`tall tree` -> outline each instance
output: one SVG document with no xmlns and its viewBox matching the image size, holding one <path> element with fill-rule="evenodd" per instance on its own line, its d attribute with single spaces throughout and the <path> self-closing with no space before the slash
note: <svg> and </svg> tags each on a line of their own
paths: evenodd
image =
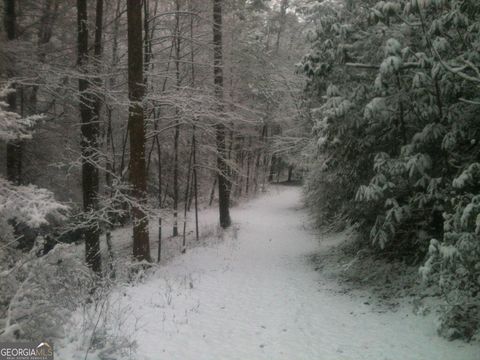
<svg viewBox="0 0 480 360">
<path fill-rule="evenodd" d="M 98 145 L 99 123 L 95 113 L 97 109 L 96 102 L 92 96 L 90 89 L 89 81 L 86 76 L 80 76 L 79 81 L 81 128 L 82 138 L 81 142 L 82 154 L 82 181 L 83 203 L 84 212 L 87 214 L 88 221 L 84 231 L 86 264 L 90 267 L 97 273 L 101 273 L 101 260 L 99 240 L 99 229 L 98 224 L 89 214 L 95 211 L 98 207 L 99 174 L 97 165 L 98 159 Z M 85 74 L 88 70 L 88 17 L 87 0 L 77 0 L 77 45 L 78 49 L 77 58 L 77 63 L 81 72 Z"/>
<path fill-rule="evenodd" d="M 231 225 L 231 221 L 229 209 L 230 201 L 229 180 L 227 176 L 228 170 L 226 160 L 226 130 L 225 125 L 220 120 L 216 127 L 217 162 L 218 172 L 219 206 L 220 224 L 222 228 L 226 228 Z M 222 26 L 222 0 L 213 0 L 213 25 L 214 69 L 214 89 L 218 104 L 218 111 L 221 115 L 224 109 L 223 102 L 223 61 Z"/>
<path fill-rule="evenodd" d="M 96 126 L 97 139 L 99 135 L 102 100 L 100 94 L 98 90 L 102 85 L 102 81 L 100 77 L 100 71 L 103 48 L 102 38 L 103 36 L 103 16 L 104 0 L 97 0 L 96 5 L 95 31 L 94 40 L 94 55 L 96 76 L 94 81 L 97 88 L 97 93 L 94 98 L 94 104 L 92 117 L 93 125 Z"/>
<path fill-rule="evenodd" d="M 174 159 L 173 190 L 173 209 L 174 213 L 173 236 L 178 236 L 178 211 L 179 189 L 179 158 L 178 160 L 180 128 L 179 119 L 179 110 L 177 106 L 175 109 L 175 118 L 174 141 Z M 181 51 L 180 22 L 180 1 L 176 0 L 175 25 L 175 33 L 174 37 L 175 49 L 175 74 L 177 91 L 180 89 L 181 83 L 180 71 Z"/>
<path fill-rule="evenodd" d="M 193 128 L 193 135 L 192 139 L 193 153 L 193 185 L 194 187 L 193 192 L 195 200 L 195 218 L 196 240 L 199 241 L 199 233 L 198 210 L 198 178 L 197 173 L 196 140 L 196 126 L 194 123 Z M 193 38 L 194 30 L 194 19 L 193 12 L 192 1 L 189 1 L 190 21 L 190 33 L 191 67 L 191 85 L 194 90 L 195 88 L 195 59 L 194 36 Z"/>
<path fill-rule="evenodd" d="M 146 203 L 147 179 L 145 153 L 145 130 L 144 111 L 142 102 L 145 94 L 143 72 L 143 43 L 142 32 L 143 28 L 142 17 L 142 2 L 138 0 L 127 0 L 128 45 L 128 81 L 129 97 L 130 103 L 128 124 L 130 136 L 130 168 L 129 177 L 134 196 L 138 202 L 132 207 L 133 219 L 133 254 L 136 259 L 150 261 L 150 252 L 148 226 L 148 218 L 141 206 Z"/>
<path fill-rule="evenodd" d="M 22 141 L 9 141 L 7 144 L 7 176 L 8 180 L 16 184 L 21 184 L 22 159 Z M 17 35 L 16 4 L 15 0 L 4 0 L 4 26 L 8 41 L 12 41 L 15 40 Z M 11 111 L 15 112 L 17 108 L 17 98 L 15 92 L 13 92 L 7 95 L 7 102 Z M 10 78 L 14 76 L 13 70 L 10 68 L 8 72 L 8 77 Z"/>
</svg>

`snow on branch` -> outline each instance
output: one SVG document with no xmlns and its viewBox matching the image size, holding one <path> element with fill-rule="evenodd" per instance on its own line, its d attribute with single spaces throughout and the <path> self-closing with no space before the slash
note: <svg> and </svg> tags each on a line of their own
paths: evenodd
<svg viewBox="0 0 480 360">
<path fill-rule="evenodd" d="M 369 69 L 377 70 L 381 68 L 381 65 L 373 64 L 353 63 L 346 63 L 345 65 L 348 67 L 358 68 Z M 402 64 L 399 69 L 404 69 L 419 68 L 423 66 L 419 63 L 413 62 L 409 62 Z"/>
<path fill-rule="evenodd" d="M 20 186 L 16 186 L 4 179 L 0 177 L 0 215 L 10 219 L 15 219 L 33 227 L 37 227 L 48 222 L 47 217 L 49 214 L 60 218 L 64 218 L 64 213 L 68 207 L 56 201 L 53 194 L 48 190 L 36 187 L 35 185 Z"/>
<path fill-rule="evenodd" d="M 0 176 L 0 216 L 6 219 L 15 219 L 33 227 L 38 227 L 47 222 L 47 215 L 51 214 L 55 216 L 63 217 L 62 212 L 66 211 L 67 207 L 57 202 L 54 198 L 53 194 L 48 190 L 39 188 L 33 185 L 21 186 L 16 186 Z M 0 140 L 7 141 L 26 139 L 31 138 L 33 125 L 44 117 L 41 115 L 36 115 L 24 118 L 16 113 L 5 110 L 8 106 L 8 104 L 0 100 Z M 14 91 L 8 84 L 0 89 L 0 99 L 6 97 Z"/>
<path fill-rule="evenodd" d="M 0 140 L 7 141 L 27 139 L 31 138 L 32 134 L 32 128 L 38 121 L 43 119 L 43 115 L 34 115 L 22 118 L 19 114 L 5 110 L 8 106 L 8 104 L 0 100 Z M 7 97 L 10 94 L 15 91 L 7 85 L 0 89 L 0 99 Z"/>
</svg>

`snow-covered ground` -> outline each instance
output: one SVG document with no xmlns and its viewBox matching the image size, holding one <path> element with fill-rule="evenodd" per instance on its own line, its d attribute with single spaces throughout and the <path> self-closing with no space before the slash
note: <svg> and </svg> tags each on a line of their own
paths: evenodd
<svg viewBox="0 0 480 360">
<path fill-rule="evenodd" d="M 330 290 L 337 286 L 316 270 L 310 260 L 313 254 L 324 251 L 337 242 L 338 236 L 323 240 L 311 230 L 306 212 L 302 209 L 300 189 L 292 187 L 275 187 L 266 195 L 233 209 L 234 228 L 225 234 L 221 241 L 214 241 L 205 246 L 189 249 L 185 255 L 178 255 L 160 266 L 139 284 L 118 290 L 119 299 L 115 306 L 124 310 L 123 326 L 131 330 L 130 336 L 137 342 L 136 358 L 140 360 L 203 360 L 253 360 L 257 359 L 320 360 L 428 360 L 480 360 L 480 346 L 443 340 L 436 335 L 434 317 L 416 317 L 406 304 L 395 312 L 376 312 L 359 298 L 344 295 Z M 73 358 L 66 348 L 59 352 L 59 359 Z"/>
</svg>

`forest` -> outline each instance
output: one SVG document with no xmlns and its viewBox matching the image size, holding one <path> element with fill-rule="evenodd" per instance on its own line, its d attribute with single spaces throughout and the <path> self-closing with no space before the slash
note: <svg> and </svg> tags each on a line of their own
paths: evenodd
<svg viewBox="0 0 480 360">
<path fill-rule="evenodd" d="M 58 359 L 352 359 L 478 359 L 480 352 L 480 138 L 480 1 L 470 0 L 2 0 L 0 6 L 0 349 L 24 341 L 52 344 Z"/>
</svg>

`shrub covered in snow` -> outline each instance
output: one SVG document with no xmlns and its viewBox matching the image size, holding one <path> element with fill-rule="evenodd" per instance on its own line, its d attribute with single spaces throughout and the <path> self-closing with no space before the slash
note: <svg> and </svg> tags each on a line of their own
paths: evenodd
<svg viewBox="0 0 480 360">
<path fill-rule="evenodd" d="M 83 264 L 77 250 L 73 251 L 73 245 L 57 245 L 54 249 L 44 256 L 38 256 L 43 250 L 42 238 L 38 239 L 34 247 L 27 256 L 21 258 L 22 263 L 0 274 L 0 279 L 2 286 L 9 286 L 11 296 L 7 306 L 3 328 L 0 334 L 1 338 L 6 340 L 23 339 L 53 338 L 64 335 L 66 321 L 79 304 L 85 301 L 89 294 L 89 289 L 93 289 L 93 278 L 90 272 Z"/>
<path fill-rule="evenodd" d="M 50 191 L 31 185 L 22 186 L 14 184 L 0 177 L 0 257 L 2 261 L 0 265 L 0 337 L 4 339 L 21 338 L 36 338 L 40 333 L 44 336 L 60 329 L 57 319 L 65 315 L 76 297 L 77 284 L 70 281 L 76 282 L 83 272 L 78 272 L 79 267 L 71 263 L 67 253 L 58 248 L 47 256 L 43 256 L 43 238 L 38 238 L 30 251 L 26 254 L 17 247 L 21 238 L 14 233 L 13 224 L 22 223 L 31 228 L 36 228 L 47 223 L 49 218 L 62 218 L 68 207 L 56 201 Z M 0 101 L 0 140 L 7 141 L 30 138 L 33 124 L 42 117 L 22 118 L 16 114 L 5 110 L 6 104 Z M 0 96 L 6 96 L 10 90 L 4 89 L 0 91 Z M 66 297 L 67 292 L 71 298 Z"/>
<path fill-rule="evenodd" d="M 447 304 L 440 329 L 442 334 L 451 337 L 472 338 L 480 325 L 480 167 L 479 163 L 480 139 L 478 88 L 480 81 L 480 59 L 478 55 L 480 7 L 477 1 L 406 1 L 392 2 L 363 0 L 358 5 L 348 1 L 343 9 L 325 2 L 312 16 L 319 26 L 310 52 L 302 64 L 308 79 L 307 92 L 316 111 L 311 113 L 318 125 L 312 127 L 312 144 L 316 144 L 318 150 L 310 160 L 311 168 L 306 188 L 308 203 L 320 216 L 327 219 L 337 213 L 355 223 L 365 238 L 384 255 L 413 263 L 426 261 L 420 272 L 428 282 L 442 289 Z"/>
<path fill-rule="evenodd" d="M 48 223 L 47 216 L 62 217 L 62 213 L 68 208 L 55 200 L 53 194 L 48 190 L 39 188 L 33 185 L 21 186 L 15 185 L 0 176 L 0 219 L 11 220 L 24 223 L 31 227 L 36 228 L 43 224 Z M 43 116 L 34 116 L 26 118 L 22 118 L 17 114 L 6 110 L 7 104 L 0 100 L 0 140 L 7 142 L 14 140 L 26 139 L 32 137 L 33 125 Z M 7 238 L 11 239 L 11 229 L 5 221 L 1 227 L 3 236 L 1 238 Z M 0 90 L 0 99 L 13 90 L 5 87 Z"/>
</svg>

